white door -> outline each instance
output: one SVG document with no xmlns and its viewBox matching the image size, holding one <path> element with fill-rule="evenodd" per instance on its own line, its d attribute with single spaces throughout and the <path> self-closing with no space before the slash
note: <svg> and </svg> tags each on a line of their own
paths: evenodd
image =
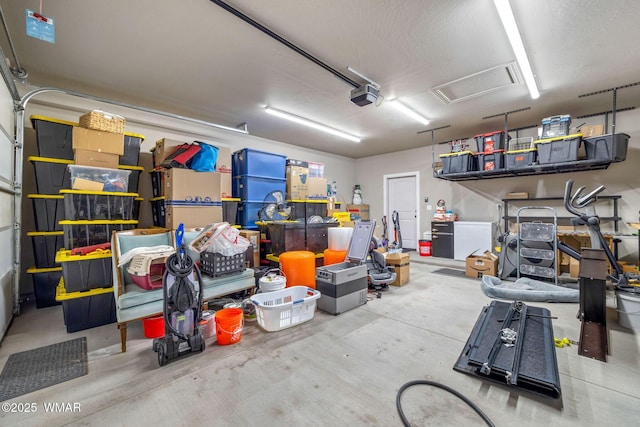
<svg viewBox="0 0 640 427">
<path fill-rule="evenodd" d="M 21 236 L 15 234 L 15 225 L 20 222 L 15 220 L 15 201 L 18 196 L 15 190 L 14 181 L 16 177 L 14 145 L 14 122 L 13 101 L 20 99 L 14 84 L 10 90 L 7 82 L 12 82 L 7 67 L 3 65 L 0 69 L 4 77 L 0 86 L 0 255 L 0 306 L 0 340 L 3 337 L 13 316 L 16 301 L 14 289 L 17 283 L 17 276 L 19 272 L 14 269 L 17 260 L 15 242 Z"/>
<path fill-rule="evenodd" d="M 401 244 L 403 249 L 416 249 L 418 241 L 417 232 L 419 221 L 418 215 L 417 188 L 417 173 L 413 172 L 405 175 L 391 175 L 385 176 L 386 186 L 386 212 L 388 227 L 388 238 L 390 243 L 397 239 L 401 239 Z M 397 217 L 399 221 L 399 233 L 395 232 L 393 220 L 393 215 L 394 211 L 398 213 Z"/>
</svg>

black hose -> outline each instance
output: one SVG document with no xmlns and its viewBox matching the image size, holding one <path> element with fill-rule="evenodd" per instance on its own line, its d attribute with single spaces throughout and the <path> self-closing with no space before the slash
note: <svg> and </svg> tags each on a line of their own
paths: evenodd
<svg viewBox="0 0 640 427">
<path fill-rule="evenodd" d="M 473 409 L 483 420 L 488 426 L 495 427 L 495 425 L 483 411 L 474 403 L 466 397 L 457 391 L 443 384 L 437 382 L 425 380 L 415 380 L 403 384 L 398 391 L 396 399 L 396 406 L 400 417 L 405 427 L 410 427 L 411 425 L 405 416 L 401 404 L 401 397 L 403 392 L 410 387 L 417 385 L 427 385 L 436 387 L 444 390 L 454 395 L 460 399 Z"/>
</svg>

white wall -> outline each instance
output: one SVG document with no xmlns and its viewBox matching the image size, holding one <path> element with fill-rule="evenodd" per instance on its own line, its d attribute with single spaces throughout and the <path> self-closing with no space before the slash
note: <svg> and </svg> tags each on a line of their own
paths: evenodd
<svg viewBox="0 0 640 427">
<path fill-rule="evenodd" d="M 431 137 L 425 137 L 425 147 L 391 154 L 364 158 L 356 160 L 357 181 L 362 187 L 364 202 L 370 204 L 372 218 L 380 219 L 383 214 L 383 175 L 419 170 L 421 179 L 420 186 L 421 231 L 428 231 L 433 211 L 427 211 L 423 198 L 428 197 L 433 208 L 438 199 L 444 199 L 448 208 L 459 214 L 459 220 L 474 221 L 499 221 L 498 205 L 508 192 L 526 191 L 532 197 L 562 197 L 565 183 L 570 178 L 575 179 L 574 189 L 584 185 L 590 190 L 603 183 L 606 187 L 604 194 L 615 194 L 623 196 L 619 202 L 620 232 L 628 235 L 636 231 L 626 223 L 638 222 L 640 205 L 640 178 L 636 168 L 640 163 L 640 111 L 632 110 L 617 114 L 616 133 L 629 133 L 630 137 L 626 161 L 611 164 L 608 169 L 573 173 L 538 175 L 523 177 L 513 177 L 455 182 L 434 178 L 432 171 L 432 148 L 427 146 Z M 638 237 L 621 237 L 619 258 L 638 263 Z M 581 120 L 574 119 L 573 124 L 604 124 L 604 116 Z M 435 145 L 434 150 L 435 161 L 439 160 L 438 155 L 449 151 L 449 145 Z M 613 211 L 605 209 L 606 204 L 597 204 L 599 216 L 611 216 Z M 602 230 L 613 230 L 611 223 L 602 223 Z M 570 216 L 566 212 L 559 210 L 558 216 Z M 476 146 L 471 146 L 472 151 L 476 151 Z M 524 132 L 518 136 L 528 136 Z"/>
</svg>

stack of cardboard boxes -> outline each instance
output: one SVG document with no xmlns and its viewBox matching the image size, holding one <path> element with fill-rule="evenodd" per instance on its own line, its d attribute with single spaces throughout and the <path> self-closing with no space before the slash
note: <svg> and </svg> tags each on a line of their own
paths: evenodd
<svg viewBox="0 0 640 427">
<path fill-rule="evenodd" d="M 287 159 L 286 168 L 286 191 L 288 200 L 306 200 L 310 199 L 317 200 L 327 200 L 327 180 L 323 175 L 323 169 L 318 166 L 322 164 L 291 159 Z"/>
<path fill-rule="evenodd" d="M 153 150 L 154 172 L 158 178 L 158 189 L 154 191 L 155 198 L 151 200 L 154 208 L 154 225 L 159 225 L 174 229 L 182 222 L 187 228 L 201 227 L 211 223 L 223 221 L 222 199 L 231 197 L 232 189 L 231 164 L 231 150 L 227 147 L 218 146 L 215 172 L 200 172 L 189 169 L 176 168 L 164 169 L 160 166 L 166 158 L 173 153 L 176 147 L 187 142 L 164 138 L 157 141 Z M 162 204 L 162 223 L 158 218 L 158 203 Z"/>
</svg>

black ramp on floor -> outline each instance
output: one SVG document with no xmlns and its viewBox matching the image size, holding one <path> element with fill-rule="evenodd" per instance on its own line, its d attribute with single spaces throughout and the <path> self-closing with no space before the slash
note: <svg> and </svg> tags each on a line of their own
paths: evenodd
<svg viewBox="0 0 640 427">
<path fill-rule="evenodd" d="M 454 370 L 504 385 L 510 388 L 534 393 L 555 399 L 561 399 L 561 392 L 550 311 L 542 307 L 526 306 L 526 319 L 523 330 L 517 338 L 522 344 L 519 363 L 513 364 L 517 354 L 517 345 L 508 346 L 501 342 L 496 345 L 496 338 L 501 335 L 503 323 L 513 303 L 494 301 L 483 309 L 459 358 L 454 366 Z M 516 312 L 509 326 L 512 329 L 518 331 L 522 320 Z M 496 348 L 490 372 L 482 371 L 483 364 L 490 361 L 494 344 Z M 517 383 L 508 385 L 508 378 L 517 365 Z"/>
<path fill-rule="evenodd" d="M 88 362 L 86 337 L 82 337 L 71 340 L 10 355 L 0 375 L 0 401 L 4 401 L 88 374 Z"/>
</svg>

